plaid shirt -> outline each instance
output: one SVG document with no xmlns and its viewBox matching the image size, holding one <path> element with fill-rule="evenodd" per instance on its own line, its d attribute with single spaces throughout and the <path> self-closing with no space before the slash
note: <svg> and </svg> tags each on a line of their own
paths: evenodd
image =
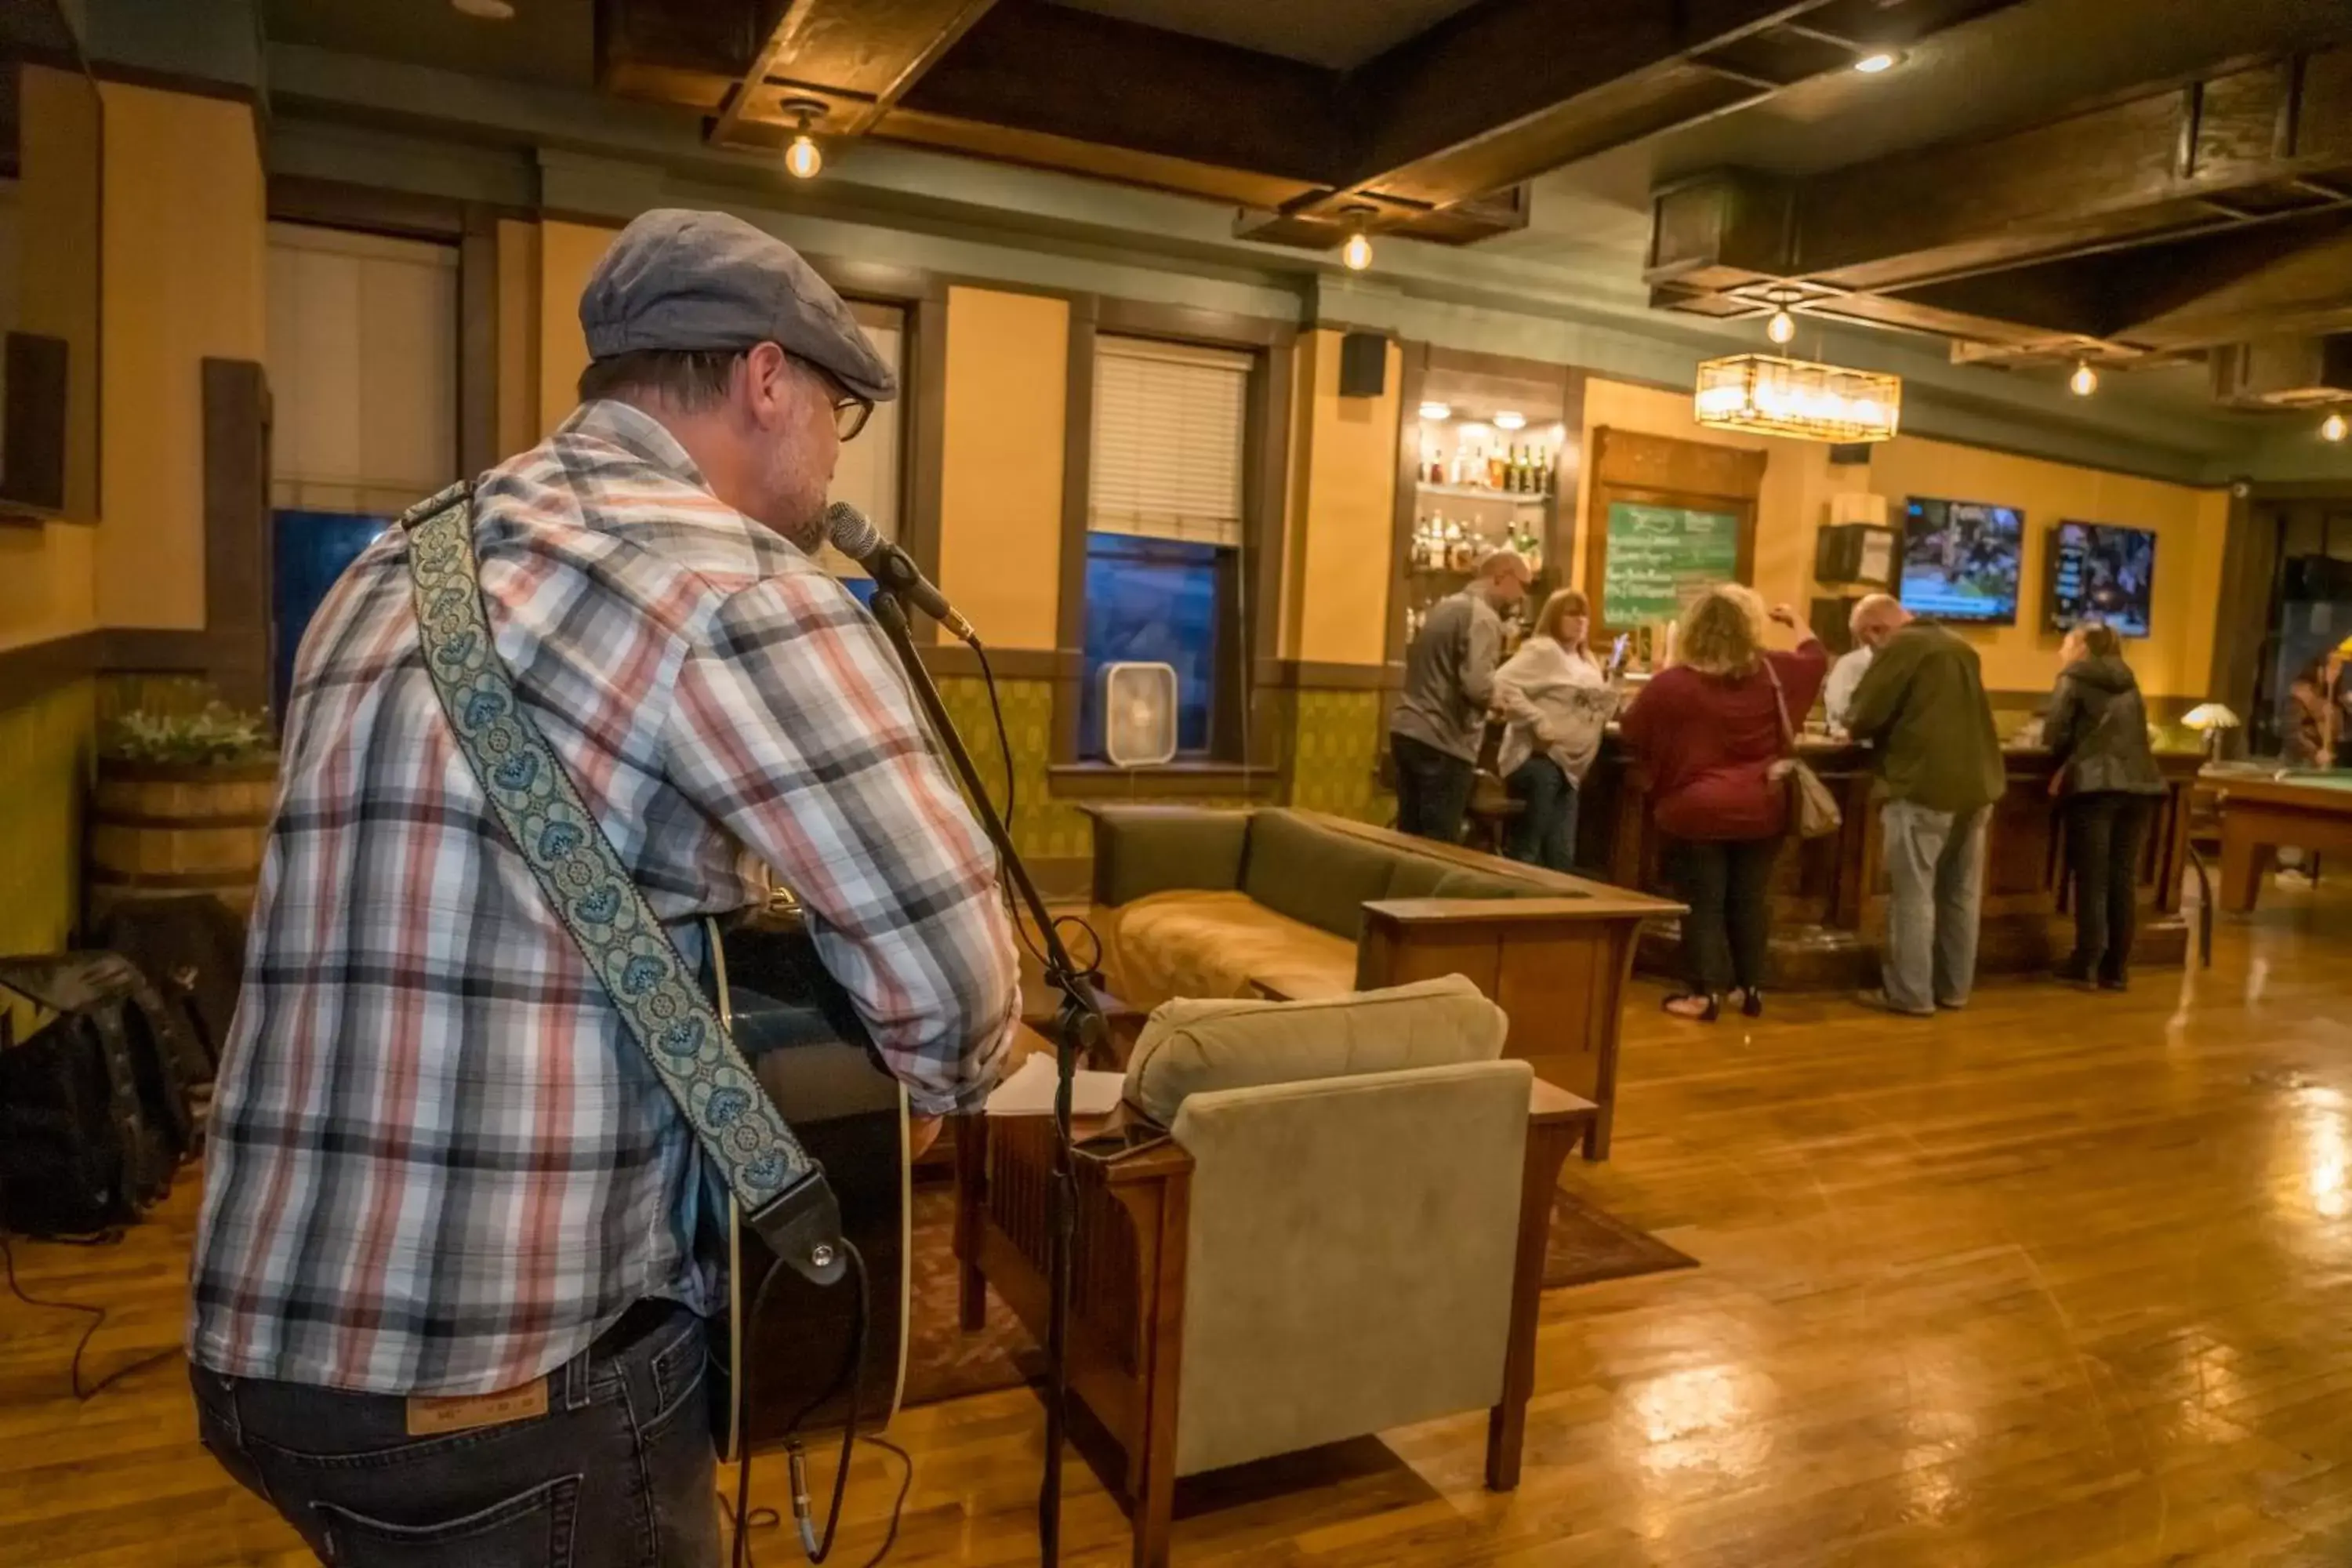
<svg viewBox="0 0 2352 1568">
<path fill-rule="evenodd" d="M 419 652 L 404 533 L 394 529 L 368 547 L 330 594 L 304 637 L 286 731 L 281 789 L 255 906 L 244 989 L 218 1086 L 192 1283 L 190 1352 L 217 1373 L 382 1393 L 471 1394 L 507 1388 L 562 1363 L 642 1297 L 670 1297 L 708 1313 L 719 1281 L 690 1245 L 704 1175 L 695 1139 L 499 825 L 449 732 Z M 1011 931 L 994 895 L 994 855 L 932 749 L 887 642 L 853 596 L 787 542 L 715 500 L 685 451 L 649 416 L 611 402 L 586 405 L 542 445 L 483 477 L 474 525 L 489 619 L 525 702 L 656 911 L 699 963 L 698 917 L 757 901 L 763 861 L 804 903 L 824 964 L 846 989 L 918 1114 L 971 1105 L 997 1076 L 1018 993 Z"/>
</svg>

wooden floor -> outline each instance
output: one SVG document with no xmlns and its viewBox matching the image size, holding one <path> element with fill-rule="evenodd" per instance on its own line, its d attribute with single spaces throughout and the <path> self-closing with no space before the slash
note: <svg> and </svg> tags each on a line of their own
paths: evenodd
<svg viewBox="0 0 2352 1568">
<path fill-rule="evenodd" d="M 1178 1564 L 1671 1564 L 1677 1568 L 2352 1563 L 2352 890 L 2272 891 L 2251 921 L 2222 921 L 2210 973 L 2144 975 L 2128 997 L 2087 996 L 2038 985 L 1988 985 L 1966 1015 L 1900 1023 L 1824 1000 L 1778 1006 L 1760 1027 L 1668 1023 L 1643 993 L 1628 1050 L 1614 1159 L 1570 1170 L 1580 1189 L 1697 1257 L 1705 1267 L 1547 1297 L 1524 1487 L 1507 1499 L 1479 1488 L 1484 1415 L 1434 1423 L 1227 1479 L 1177 1529 Z M 290 1535 L 201 1453 L 177 1369 L 151 1369 L 79 1408 L 62 1391 L 75 1320 L 0 1299 L 0 1563 L 131 1565 L 301 1563 Z M 1031 1510 L 1042 1424 L 1034 1400 L 1017 1391 L 909 1413 L 896 1429 L 919 1466 L 895 1564 L 1034 1562 Z M 174 1338 L 194 1184 L 123 1246 L 101 1253 L 18 1244 L 27 1287 L 119 1304 L 92 1356 L 100 1371 Z M 1067 1563 L 1124 1562 L 1122 1521 L 1082 1467 L 1074 1467 Z M 880 1456 L 861 1460 L 838 1563 L 869 1555 L 897 1479 Z M 801 1561 L 784 1537 L 759 1542 L 766 1568 Z M 758 1492 L 782 1501 L 782 1465 L 760 1471 Z"/>
</svg>

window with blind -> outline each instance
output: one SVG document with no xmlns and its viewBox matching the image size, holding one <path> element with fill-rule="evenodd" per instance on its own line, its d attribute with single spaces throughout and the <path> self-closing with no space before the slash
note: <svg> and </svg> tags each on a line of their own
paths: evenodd
<svg viewBox="0 0 2352 1568">
<path fill-rule="evenodd" d="M 1104 667 L 1116 662 L 1167 663 L 1178 676 L 1177 752 L 1181 758 L 1205 761 L 1239 749 L 1240 726 L 1225 721 L 1240 711 L 1241 570 L 1248 393 L 1255 361 L 1249 354 L 1105 334 L 1097 339 L 1093 389 L 1079 742 L 1081 759 L 1103 759 Z"/>
<path fill-rule="evenodd" d="M 447 246 L 299 225 L 271 224 L 268 237 L 267 372 L 271 393 L 272 616 L 277 701 L 282 714 L 301 635 L 333 581 L 396 514 L 457 478 L 458 276 L 457 249 Z"/>
<path fill-rule="evenodd" d="M 885 540 L 899 537 L 903 463 L 902 413 L 908 378 L 905 357 L 905 312 L 900 308 L 851 300 L 852 310 L 874 349 L 899 375 L 901 397 L 877 405 L 861 435 L 841 447 L 828 498 L 855 505 L 868 517 Z M 820 553 L 823 563 L 864 597 L 870 585 L 863 568 L 826 545 Z"/>
</svg>

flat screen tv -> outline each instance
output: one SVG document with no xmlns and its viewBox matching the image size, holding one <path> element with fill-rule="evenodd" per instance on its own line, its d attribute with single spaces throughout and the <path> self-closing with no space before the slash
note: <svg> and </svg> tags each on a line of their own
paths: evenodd
<svg viewBox="0 0 2352 1568">
<path fill-rule="evenodd" d="M 1948 623 L 2014 624 L 2018 613 L 2023 517 L 2017 509 L 1993 504 L 1914 497 L 1907 501 L 1899 598 L 1915 614 Z"/>
<path fill-rule="evenodd" d="M 2087 622 L 2104 624 L 2122 637 L 2137 638 L 2148 637 L 2157 537 L 2151 530 L 2067 521 L 2051 529 L 2047 626 L 2061 632 Z"/>
</svg>

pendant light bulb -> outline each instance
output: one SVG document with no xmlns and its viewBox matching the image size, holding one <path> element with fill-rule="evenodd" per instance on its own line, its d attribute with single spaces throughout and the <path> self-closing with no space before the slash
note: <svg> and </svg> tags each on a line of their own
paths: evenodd
<svg viewBox="0 0 2352 1568">
<path fill-rule="evenodd" d="M 2320 426 L 2320 434 L 2324 439 L 2332 442 L 2342 442 L 2352 429 L 2342 412 L 2331 412 Z"/>
<path fill-rule="evenodd" d="M 2099 384 L 2096 373 L 2084 362 L 2078 362 L 2068 382 L 2071 392 L 2077 396 L 2088 397 L 2095 392 Z"/>
<path fill-rule="evenodd" d="M 823 168 L 823 156 L 813 138 L 803 131 L 793 138 L 788 148 L 785 158 L 786 168 L 793 177 L 804 180 L 814 177 Z"/>
<path fill-rule="evenodd" d="M 1796 336 L 1797 325 L 1794 318 L 1786 309 L 1777 309 L 1768 321 L 1767 335 L 1773 343 L 1786 345 Z"/>
<path fill-rule="evenodd" d="M 1342 261 L 1349 270 L 1361 271 L 1371 266 L 1372 249 L 1369 238 L 1360 231 L 1350 236 L 1342 248 Z"/>
</svg>

